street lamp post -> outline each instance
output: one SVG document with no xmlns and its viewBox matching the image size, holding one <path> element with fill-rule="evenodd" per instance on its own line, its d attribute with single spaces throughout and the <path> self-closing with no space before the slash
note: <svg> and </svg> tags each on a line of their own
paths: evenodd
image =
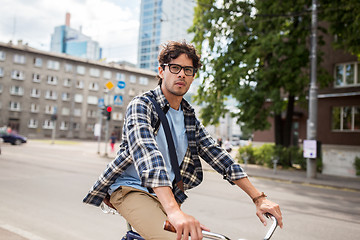
<svg viewBox="0 0 360 240">
<path fill-rule="evenodd" d="M 309 116 L 307 122 L 307 140 L 316 140 L 317 136 L 317 87 L 316 83 L 317 79 L 317 54 L 316 56 L 317 48 L 317 0 L 312 0 L 312 11 L 311 34 L 311 51 L 310 55 L 311 63 L 311 80 L 309 94 Z M 307 158 L 307 178 L 316 178 L 316 158 Z"/>
</svg>

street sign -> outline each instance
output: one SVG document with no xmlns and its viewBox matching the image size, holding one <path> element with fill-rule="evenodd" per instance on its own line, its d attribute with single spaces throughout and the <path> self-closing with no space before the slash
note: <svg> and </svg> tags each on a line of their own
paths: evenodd
<svg viewBox="0 0 360 240">
<path fill-rule="evenodd" d="M 110 81 L 108 81 L 105 85 L 110 91 L 114 86 L 114 84 Z"/>
<path fill-rule="evenodd" d="M 123 96 L 121 95 L 114 95 L 114 105 L 120 106 L 123 105 Z"/>
<path fill-rule="evenodd" d="M 117 85 L 119 89 L 124 89 L 126 85 L 127 84 L 123 81 L 118 81 Z"/>
<path fill-rule="evenodd" d="M 316 158 L 317 156 L 317 141 L 315 140 L 304 140 L 303 143 L 303 157 L 306 158 Z"/>
<path fill-rule="evenodd" d="M 100 108 L 104 107 L 105 103 L 104 105 L 104 98 L 100 98 L 99 100 L 98 98 L 98 107 Z"/>
<path fill-rule="evenodd" d="M 94 136 L 95 136 L 97 137 L 101 135 L 101 125 L 98 123 L 97 122 L 94 126 Z"/>
</svg>

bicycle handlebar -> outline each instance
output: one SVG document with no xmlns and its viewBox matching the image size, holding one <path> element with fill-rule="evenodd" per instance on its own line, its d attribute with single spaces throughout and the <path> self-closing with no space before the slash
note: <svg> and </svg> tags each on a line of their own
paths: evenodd
<svg viewBox="0 0 360 240">
<path fill-rule="evenodd" d="M 269 240 L 273 234 L 278 224 L 276 218 L 272 215 L 268 213 L 264 215 L 266 216 L 266 217 L 271 219 L 273 222 L 266 235 L 265 236 L 264 240 Z M 203 236 L 204 237 L 210 239 L 219 240 L 223 239 L 227 240 L 231 240 L 231 239 L 223 235 L 203 230 L 202 232 Z M 167 220 L 164 223 L 164 229 L 168 231 L 170 231 L 176 233 L 176 230 L 174 226 Z"/>
</svg>

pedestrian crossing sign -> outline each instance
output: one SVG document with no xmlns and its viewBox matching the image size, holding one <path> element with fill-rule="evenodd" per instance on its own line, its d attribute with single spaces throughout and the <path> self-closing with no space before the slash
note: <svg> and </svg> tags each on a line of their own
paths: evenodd
<svg viewBox="0 0 360 240">
<path fill-rule="evenodd" d="M 123 96 L 121 95 L 114 95 L 114 105 L 120 106 L 123 105 Z"/>
</svg>

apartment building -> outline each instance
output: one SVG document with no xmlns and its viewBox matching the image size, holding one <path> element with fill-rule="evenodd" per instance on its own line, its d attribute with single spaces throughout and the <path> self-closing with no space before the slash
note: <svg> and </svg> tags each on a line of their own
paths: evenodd
<svg viewBox="0 0 360 240">
<path fill-rule="evenodd" d="M 116 132 L 120 138 L 126 106 L 133 97 L 157 86 L 156 74 L 148 70 L 135 68 L 130 66 L 84 59 L 60 53 L 54 53 L 37 50 L 20 41 L 16 44 L 12 43 L 0 43 L 0 126 L 8 126 L 17 132 L 30 138 L 38 138 L 51 137 L 55 126 L 56 138 L 67 138 L 94 139 L 94 125 L 99 122 L 101 115 L 101 105 L 112 105 L 112 115 L 109 125 L 109 132 Z M 115 86 L 109 90 L 106 86 L 109 81 Z M 56 127 L 54 119 L 55 114 L 57 116 Z"/>
<path fill-rule="evenodd" d="M 325 45 L 320 47 L 324 53 L 322 65 L 333 77 L 333 82 L 327 87 L 318 90 L 317 121 L 317 139 L 321 144 L 322 148 L 323 174 L 356 177 L 354 162 L 356 156 L 360 157 L 360 64 L 357 57 L 341 50 L 337 50 L 333 49 L 332 44 L 334 37 L 329 35 L 324 35 Z M 292 130 L 293 138 L 293 144 L 296 145 L 306 139 L 306 133 L 308 114 L 308 109 L 306 109 L 296 106 L 293 118 L 293 126 Z M 254 142 L 274 142 L 274 124 L 273 119 L 269 118 L 272 128 L 266 131 L 256 131 L 254 134 Z"/>
</svg>

